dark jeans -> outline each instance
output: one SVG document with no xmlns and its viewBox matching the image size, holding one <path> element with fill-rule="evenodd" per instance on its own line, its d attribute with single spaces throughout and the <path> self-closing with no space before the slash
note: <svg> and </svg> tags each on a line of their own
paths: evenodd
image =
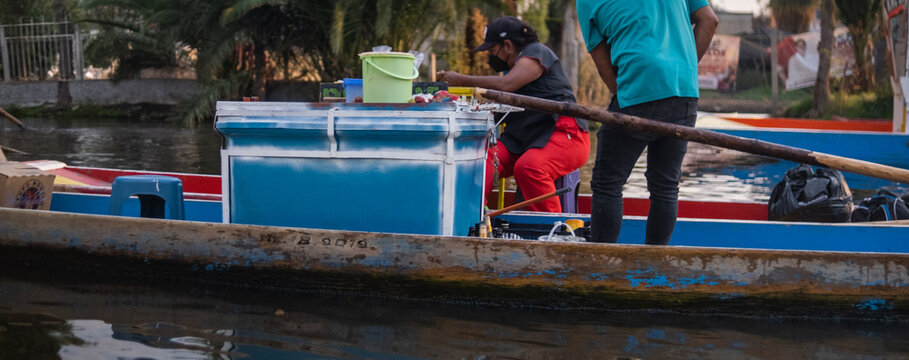
<svg viewBox="0 0 909 360">
<path fill-rule="evenodd" d="M 623 216 L 622 189 L 642 152 L 647 148 L 647 169 L 645 173 L 650 199 L 650 206 L 646 229 L 646 244 L 661 245 L 668 244 L 675 225 L 678 209 L 678 188 L 681 175 L 681 165 L 687 149 L 687 141 L 672 137 L 664 137 L 648 133 L 632 132 L 605 125 L 598 132 L 598 150 L 591 182 L 593 197 L 591 220 L 591 241 L 617 243 Z M 618 101 L 614 97 L 608 111 L 632 115 L 652 120 L 694 127 L 697 115 L 697 98 L 672 97 L 619 109 Z"/>
</svg>

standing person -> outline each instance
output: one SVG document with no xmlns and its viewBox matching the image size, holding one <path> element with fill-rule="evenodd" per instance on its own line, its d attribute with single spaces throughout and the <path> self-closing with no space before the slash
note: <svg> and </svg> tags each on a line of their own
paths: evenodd
<svg viewBox="0 0 909 360">
<path fill-rule="evenodd" d="M 719 20 L 705 0 L 576 0 L 578 17 L 585 43 L 602 79 L 614 95 L 608 110 L 659 121 L 687 126 L 695 126 L 698 92 L 698 62 L 710 45 Z M 679 185 L 682 161 L 687 150 L 687 141 L 604 125 L 599 132 L 597 155 L 591 183 L 593 194 L 591 221 L 591 241 L 617 243 L 622 221 L 622 188 L 641 154 L 647 148 L 647 169 L 645 173 L 650 194 L 650 206 L 646 229 L 646 244 L 668 244 L 676 222 Z"/>
<path fill-rule="evenodd" d="M 532 111 L 512 112 L 504 120 L 506 125 L 495 146 L 489 149 L 487 156 L 485 186 L 487 200 L 492 194 L 494 164 L 498 161 L 497 171 L 502 179 L 513 175 L 524 198 L 529 199 L 556 191 L 554 180 L 583 166 L 588 159 L 590 148 L 588 128 L 585 120 Z M 571 85 L 556 54 L 538 41 L 536 30 L 513 16 L 495 18 L 487 26 L 483 43 L 473 51 L 489 51 L 489 67 L 498 72 L 505 72 L 504 76 L 472 76 L 449 71 L 438 71 L 438 78 L 452 85 L 481 87 L 558 101 L 576 102 Z M 527 206 L 530 211 L 562 212 L 558 196 Z"/>
</svg>

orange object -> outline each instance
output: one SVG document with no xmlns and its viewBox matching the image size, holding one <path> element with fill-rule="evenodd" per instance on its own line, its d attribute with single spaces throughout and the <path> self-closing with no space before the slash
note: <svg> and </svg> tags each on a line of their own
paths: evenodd
<svg viewBox="0 0 909 360">
<path fill-rule="evenodd" d="M 568 219 L 563 222 L 567 225 L 573 230 L 577 230 L 579 228 L 584 227 L 585 224 L 583 220 L 577 219 Z"/>
</svg>

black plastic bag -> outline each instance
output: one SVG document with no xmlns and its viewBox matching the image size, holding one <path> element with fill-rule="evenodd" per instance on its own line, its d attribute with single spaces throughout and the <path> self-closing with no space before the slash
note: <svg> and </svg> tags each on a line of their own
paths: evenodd
<svg viewBox="0 0 909 360">
<path fill-rule="evenodd" d="M 851 222 L 885 221 L 909 219 L 909 207 L 907 207 L 906 199 L 909 198 L 909 192 L 900 197 L 887 190 L 879 190 L 876 194 L 863 200 L 854 210 L 851 217 Z"/>
<path fill-rule="evenodd" d="M 824 168 L 818 168 L 814 171 L 809 165 L 800 165 L 788 170 L 780 183 L 776 185 L 771 194 L 768 206 L 768 218 L 772 220 L 810 222 L 849 222 L 853 209 L 853 200 L 851 192 L 842 174 L 835 170 Z"/>
</svg>

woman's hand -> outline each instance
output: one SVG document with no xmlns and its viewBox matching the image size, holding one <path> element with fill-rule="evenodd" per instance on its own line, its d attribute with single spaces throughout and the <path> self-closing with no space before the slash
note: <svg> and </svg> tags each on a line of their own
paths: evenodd
<svg viewBox="0 0 909 360">
<path fill-rule="evenodd" d="M 543 75 L 545 69 L 537 59 L 526 57 L 521 57 L 516 63 L 504 76 L 496 75 L 484 75 L 478 76 L 466 75 L 451 71 L 441 71 L 437 72 L 437 81 L 446 81 L 452 86 L 479 87 L 496 90 L 509 92 L 513 92 Z"/>
<path fill-rule="evenodd" d="M 459 73 L 452 71 L 446 71 L 442 70 L 437 72 L 437 80 L 450 83 L 448 85 L 458 86 L 463 84 L 465 76 Z"/>
</svg>

